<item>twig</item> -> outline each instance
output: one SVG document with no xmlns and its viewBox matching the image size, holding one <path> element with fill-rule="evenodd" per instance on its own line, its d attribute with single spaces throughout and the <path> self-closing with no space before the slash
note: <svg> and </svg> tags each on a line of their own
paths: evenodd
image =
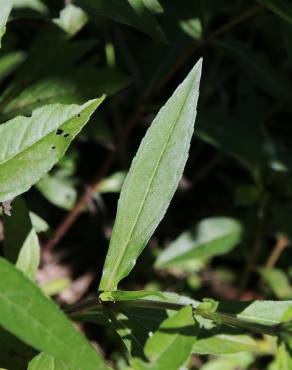
<svg viewBox="0 0 292 370">
<path fill-rule="evenodd" d="M 146 99 L 150 97 L 151 90 L 150 92 L 143 96 L 140 103 L 128 121 L 125 128 L 124 134 L 117 146 L 116 150 L 110 152 L 96 178 L 87 188 L 81 196 L 72 210 L 67 215 L 58 227 L 54 234 L 53 238 L 48 241 L 44 246 L 44 256 L 55 247 L 64 236 L 82 212 L 87 204 L 90 200 L 98 185 L 101 180 L 109 170 L 116 157 L 117 152 L 130 133 L 135 124 L 141 116 L 142 112 L 142 106 Z M 214 31 L 202 41 L 191 46 L 168 73 L 163 77 L 158 86 L 156 91 L 159 91 L 172 77 L 175 73 L 194 51 L 198 50 L 206 44 L 227 31 L 263 10 L 264 9 L 261 5 L 253 6 L 233 20 Z"/>
<path fill-rule="evenodd" d="M 289 240 L 286 234 L 279 234 L 277 237 L 277 241 L 266 263 L 266 267 L 269 268 L 273 268 L 277 262 L 283 251 L 287 248 L 289 244 Z"/>
</svg>

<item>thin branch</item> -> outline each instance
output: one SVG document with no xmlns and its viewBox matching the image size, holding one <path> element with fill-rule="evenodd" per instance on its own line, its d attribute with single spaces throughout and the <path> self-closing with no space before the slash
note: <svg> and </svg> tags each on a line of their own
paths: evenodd
<svg viewBox="0 0 292 370">
<path fill-rule="evenodd" d="M 284 250 L 288 247 L 289 243 L 289 240 L 286 234 L 281 234 L 277 236 L 277 241 L 266 263 L 266 267 L 271 268 L 273 268 L 277 262 Z"/>
<path fill-rule="evenodd" d="M 113 301 L 102 301 L 98 298 L 93 298 L 65 309 L 65 312 L 73 319 L 81 314 L 85 314 L 92 310 L 102 311 L 104 306 L 117 311 L 126 308 L 142 308 L 166 310 L 170 310 L 177 311 L 184 307 L 189 306 L 189 304 L 176 303 L 165 301 L 158 301 L 141 299 L 135 300 Z M 278 326 L 269 326 L 246 321 L 238 318 L 234 314 L 230 314 L 216 311 L 215 312 L 199 309 L 201 308 L 192 306 L 193 314 L 212 321 L 229 326 L 241 328 L 254 333 L 271 335 L 273 336 L 277 334 L 276 330 Z"/>
</svg>

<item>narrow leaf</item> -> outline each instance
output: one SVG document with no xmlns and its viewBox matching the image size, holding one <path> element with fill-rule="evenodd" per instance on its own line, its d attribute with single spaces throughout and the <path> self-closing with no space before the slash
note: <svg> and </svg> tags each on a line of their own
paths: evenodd
<svg viewBox="0 0 292 370">
<path fill-rule="evenodd" d="M 99 290 L 115 290 L 120 280 L 128 275 L 152 234 L 163 217 L 176 189 L 186 163 L 196 115 L 196 109 L 199 92 L 199 85 L 201 73 L 201 60 L 200 60 L 158 114 L 142 142 L 125 181 L 121 192 L 116 219 L 108 253 L 106 259 Z"/>
<path fill-rule="evenodd" d="M 88 370 L 106 369 L 107 368 L 104 362 L 82 335 L 77 331 L 66 317 L 53 302 L 43 294 L 39 288 L 35 285 L 18 270 L 5 260 L 0 257 L 0 324 L 5 329 L 13 334 L 28 344 L 55 357 L 60 360 L 77 367 L 84 368 Z"/>
<path fill-rule="evenodd" d="M 26 117 L 20 116 L 15 118 L 0 126 L 0 201 L 4 201 L 12 198 L 26 191 L 54 166 L 64 154 L 73 139 L 87 122 L 92 114 L 104 99 L 103 97 L 98 99 L 92 100 L 80 106 L 76 105 L 64 105 L 58 104 L 45 106 L 34 111 L 31 117 Z"/>
<path fill-rule="evenodd" d="M 228 252 L 236 246 L 241 241 L 242 228 L 239 222 L 233 219 L 225 217 L 213 217 L 202 221 L 191 230 L 185 232 L 169 245 L 159 256 L 156 262 L 156 267 L 163 267 L 172 266 L 191 259 L 205 259 Z"/>
<path fill-rule="evenodd" d="M 35 230 L 32 224 L 30 216 L 24 200 L 19 197 L 13 202 L 11 216 L 4 215 L 4 231 L 5 235 L 4 252 L 7 259 L 13 263 L 30 278 L 34 281 L 39 264 L 40 256 L 40 250 L 38 238 Z"/>
</svg>

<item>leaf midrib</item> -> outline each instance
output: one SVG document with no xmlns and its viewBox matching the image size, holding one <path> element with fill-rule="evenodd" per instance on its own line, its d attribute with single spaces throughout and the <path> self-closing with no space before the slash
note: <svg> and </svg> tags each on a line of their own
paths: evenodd
<svg viewBox="0 0 292 370">
<path fill-rule="evenodd" d="M 189 90 L 186 95 L 185 99 L 180 109 L 174 122 L 168 135 L 165 143 L 163 147 L 160 155 L 157 161 L 157 163 L 154 169 L 153 174 L 150 179 L 149 184 L 146 191 L 140 206 L 136 219 L 132 228 L 129 234 L 128 240 L 126 242 L 115 264 L 105 289 L 111 291 L 112 289 L 113 280 L 118 269 L 121 264 L 123 257 L 124 259 L 124 254 L 129 244 L 142 212 L 146 199 L 148 196 L 156 174 L 158 170 L 159 166 L 168 144 L 171 136 L 179 120 L 180 115 L 185 106 L 185 105 L 193 86 L 191 82 Z M 195 79 L 196 81 L 196 76 Z"/>
</svg>

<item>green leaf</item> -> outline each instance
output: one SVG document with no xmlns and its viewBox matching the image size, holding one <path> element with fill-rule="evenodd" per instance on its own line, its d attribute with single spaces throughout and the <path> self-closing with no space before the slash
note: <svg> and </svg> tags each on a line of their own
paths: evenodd
<svg viewBox="0 0 292 370">
<path fill-rule="evenodd" d="M 218 311 L 227 313 L 231 313 L 235 315 L 238 319 L 270 326 L 280 324 L 283 320 L 285 314 L 292 306 L 292 300 L 282 301 L 269 301 L 264 301 L 242 302 L 239 301 L 227 302 L 220 302 L 218 309 Z"/>
<path fill-rule="evenodd" d="M 96 191 L 99 193 L 118 193 L 120 192 L 126 176 L 126 173 L 123 171 L 119 171 L 105 178 L 100 182 Z"/>
<path fill-rule="evenodd" d="M 194 343 L 193 348 L 193 353 L 201 354 L 205 355 L 206 354 L 216 355 L 229 354 L 240 352 L 249 351 L 255 351 L 258 347 L 256 341 L 250 337 L 246 335 L 240 335 L 222 334 L 212 335 L 206 331 L 206 338 L 202 338 L 202 336 L 200 333 L 200 338 Z"/>
<path fill-rule="evenodd" d="M 69 4 L 62 10 L 61 10 L 59 18 L 53 20 L 53 22 L 59 26 L 61 28 L 71 37 L 73 36 L 80 31 L 87 22 L 88 20 L 87 14 L 81 9 L 71 4 Z"/>
<path fill-rule="evenodd" d="M 133 27 L 149 35 L 155 39 L 162 41 L 165 41 L 165 37 L 153 14 L 149 10 L 149 5 L 144 4 L 144 0 L 78 0 L 76 3 L 85 9 L 89 14 L 107 17 L 119 22 Z"/>
<path fill-rule="evenodd" d="M 0 325 L 5 329 L 13 334 L 28 344 L 55 357 L 60 360 L 77 367 L 84 368 L 88 370 L 106 369 L 107 368 L 104 362 L 85 339 L 80 332 L 77 331 L 66 317 L 53 302 L 44 295 L 39 288 L 35 285 L 18 270 L 5 260 L 0 257 L 0 297 L 1 301 L 0 310 Z"/>
<path fill-rule="evenodd" d="M 275 268 L 260 268 L 259 272 L 261 276 L 264 281 L 275 295 L 278 299 L 291 299 L 292 297 L 292 289 L 291 285 L 287 276 L 282 270 Z"/>
<path fill-rule="evenodd" d="M 11 216 L 4 215 L 4 229 L 5 235 L 4 252 L 7 259 L 13 263 L 31 279 L 34 280 L 38 269 L 40 257 L 40 248 L 38 238 L 32 224 L 30 216 L 24 200 L 19 197 L 13 202 Z"/>
<path fill-rule="evenodd" d="M 217 255 L 228 253 L 231 250 L 241 241 L 242 231 L 241 223 L 233 219 L 225 217 L 211 217 L 200 222 L 195 227 L 190 230 L 185 232 L 170 244 L 159 256 L 156 262 L 156 267 L 166 267 L 173 266 L 182 262 L 194 259 L 207 259 Z"/>
<path fill-rule="evenodd" d="M 53 356 L 43 353 L 42 353 L 37 356 L 30 362 L 27 370 L 81 370 L 79 367 L 79 369 L 75 367 L 68 365 L 62 361 L 56 360 Z"/>
<path fill-rule="evenodd" d="M 292 7 L 290 2 L 286 0 L 256 0 L 261 4 L 262 4 L 269 9 L 275 14 L 283 19 L 287 22 L 291 24 L 292 24 Z"/>
<path fill-rule="evenodd" d="M 201 60 L 200 60 L 158 114 L 147 133 L 140 146 L 123 186 L 120 197 L 115 225 L 104 267 L 99 290 L 115 290 L 120 280 L 126 276 L 134 266 L 138 257 L 141 253 L 155 229 L 163 217 L 176 189 L 186 163 L 196 115 L 196 109 L 199 91 L 199 84 L 201 73 Z"/>
<path fill-rule="evenodd" d="M 0 126 L 0 201 L 4 201 L 12 198 L 26 191 L 54 166 L 63 155 L 73 139 L 87 122 L 92 114 L 104 99 L 102 96 L 101 98 L 90 101 L 80 106 L 76 105 L 64 105 L 58 104 L 45 106 L 34 111 L 31 117 L 26 117 L 20 116 L 13 119 Z"/>
<path fill-rule="evenodd" d="M 1 47 L 1 41 L 4 34 L 6 30 L 6 24 L 10 13 L 12 8 L 12 1 L 10 0 L 0 0 L 0 49 Z"/>
<path fill-rule="evenodd" d="M 47 200 L 56 206 L 67 210 L 72 209 L 76 201 L 77 197 L 77 191 L 74 187 L 68 180 L 56 177 L 57 176 L 51 176 L 47 175 L 36 184 L 36 187 Z"/>
<path fill-rule="evenodd" d="M 281 343 L 278 348 L 275 360 L 273 362 L 269 367 L 269 370 L 290 370 L 292 367 L 292 357 L 288 350 L 287 349 L 284 343 Z"/>
<path fill-rule="evenodd" d="M 29 212 L 32 224 L 34 228 L 37 233 L 45 232 L 49 230 L 49 226 L 47 222 L 42 218 L 38 215 L 33 212 Z"/>
<path fill-rule="evenodd" d="M 10 99 L 2 110 L 3 117 L 10 117 L 19 114 L 25 114 L 30 113 L 34 109 L 45 104 L 60 103 L 67 104 L 76 103 L 80 104 L 87 100 L 104 94 L 111 95 L 124 88 L 129 82 L 128 78 L 124 75 L 114 70 L 89 68 L 89 67 L 73 68 L 59 75 L 52 75 L 46 78 L 41 79 L 30 85 L 14 98 Z"/>
<path fill-rule="evenodd" d="M 25 53 L 21 51 L 12 51 L 0 57 L 0 81 L 1 81 L 8 76 L 24 61 L 25 57 Z"/>
<path fill-rule="evenodd" d="M 148 359 L 151 363 L 151 365 L 145 364 L 146 366 L 141 368 L 150 369 L 165 369 L 174 370 L 178 369 L 186 363 L 191 353 L 193 344 L 197 339 L 199 327 L 193 316 L 192 307 L 190 306 L 186 306 L 179 311 L 174 315 L 163 322 L 158 329 L 147 341 L 145 347 L 145 353 Z M 139 362 L 138 360 L 138 366 L 135 365 L 135 359 L 133 363 L 135 369 L 140 369 Z"/>
</svg>

